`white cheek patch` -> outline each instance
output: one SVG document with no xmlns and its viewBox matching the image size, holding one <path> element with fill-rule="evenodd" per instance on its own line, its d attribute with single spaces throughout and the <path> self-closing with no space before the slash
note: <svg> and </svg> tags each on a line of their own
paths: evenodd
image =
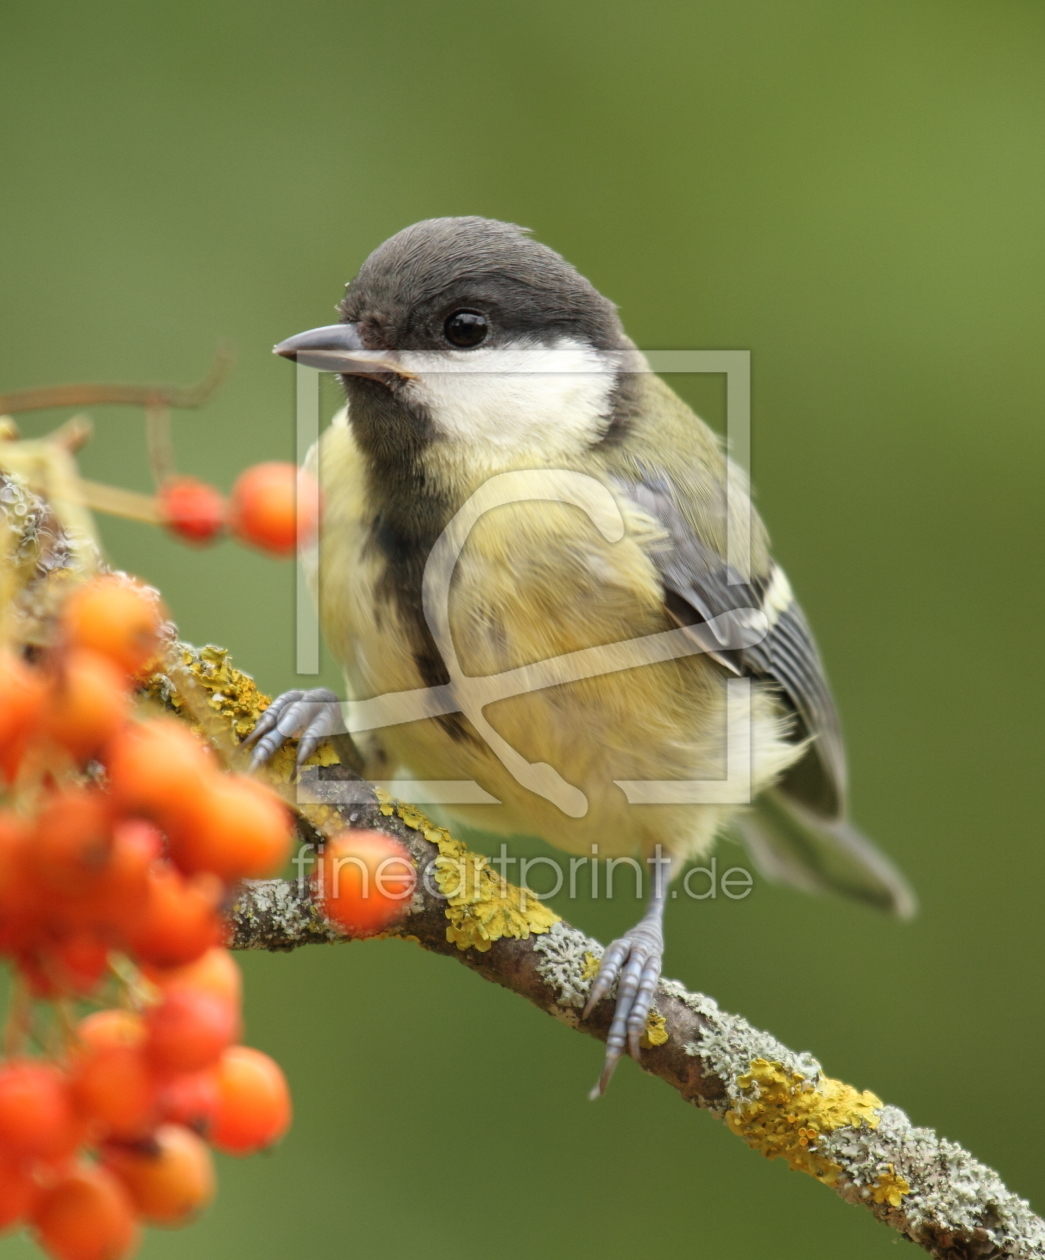
<svg viewBox="0 0 1045 1260">
<path fill-rule="evenodd" d="M 407 398 L 424 406 L 440 434 L 452 441 L 510 450 L 577 451 L 600 439 L 606 428 L 616 369 L 615 355 L 602 353 L 585 344 L 564 339 L 552 346 L 519 343 L 498 347 L 433 352 L 403 351 L 396 357 L 418 377 L 404 388 Z"/>
</svg>

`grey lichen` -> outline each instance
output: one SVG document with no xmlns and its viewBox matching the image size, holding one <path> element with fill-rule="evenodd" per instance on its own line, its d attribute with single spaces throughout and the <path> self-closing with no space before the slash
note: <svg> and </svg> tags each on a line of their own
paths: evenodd
<svg viewBox="0 0 1045 1260">
<path fill-rule="evenodd" d="M 799 1074 L 815 1085 L 822 1074 L 821 1065 L 810 1053 L 792 1051 L 769 1033 L 757 1029 L 741 1017 L 722 1011 L 715 1000 L 702 994 L 687 991 L 679 981 L 662 979 L 661 990 L 680 1001 L 700 1018 L 700 1039 L 685 1044 L 686 1053 L 701 1060 L 725 1085 L 725 1097 L 710 1104 L 710 1109 L 720 1116 L 742 1096 L 737 1081 L 757 1058 L 783 1065 L 785 1070 Z"/>
<path fill-rule="evenodd" d="M 892 1106 L 884 1106 L 881 1111 L 877 1128 L 843 1128 L 822 1137 L 819 1144 L 825 1156 L 840 1164 L 845 1170 L 845 1184 L 850 1196 L 866 1199 L 884 1174 L 888 1172 L 903 1174 L 903 1166 L 906 1162 L 900 1155 L 905 1151 L 908 1136 L 916 1132 L 904 1112 Z M 904 1195 L 905 1215 L 909 1216 L 914 1195 Z"/>
<path fill-rule="evenodd" d="M 536 965 L 536 971 L 557 993 L 557 1005 L 561 1008 L 582 1009 L 587 1001 L 592 979 L 586 972 L 589 968 L 589 960 L 602 958 L 603 946 L 560 919 L 544 934 L 534 937 L 533 950 L 541 956 Z"/>
<path fill-rule="evenodd" d="M 0 512 L 7 518 L 16 541 L 12 557 L 16 566 L 20 566 L 30 561 L 37 562 L 41 527 L 45 517 L 45 510 L 41 500 L 31 492 L 20 477 L 12 473 L 6 473 L 0 486 Z M 49 563 L 47 567 L 61 567 L 61 557 L 56 562 Z"/>
<path fill-rule="evenodd" d="M 228 913 L 230 936 L 236 948 L 284 951 L 303 943 L 331 943 L 344 938 L 328 924 L 312 901 L 306 884 L 277 880 L 245 881 L 236 900 Z"/>
<path fill-rule="evenodd" d="M 1026 1201 L 1007 1189 L 997 1174 L 958 1145 L 925 1128 L 913 1126 L 903 1110 L 885 1105 L 876 1129 L 843 1130 L 823 1139 L 823 1152 L 845 1168 L 845 1179 L 837 1188 L 842 1197 L 853 1203 L 865 1203 L 886 1172 L 904 1177 L 910 1187 L 898 1208 L 889 1213 L 890 1222 L 917 1241 L 951 1237 L 978 1239 L 982 1256 L 1045 1257 L 1045 1226 Z"/>
<path fill-rule="evenodd" d="M 68 583 L 88 576 L 99 568 L 100 557 L 92 539 L 70 524 L 63 525 L 47 503 L 30 489 L 26 479 L 0 459 L 0 551 L 9 561 L 13 587 L 4 596 L 11 602 L 6 611 L 9 632 L 16 641 L 35 646 L 44 646 L 51 637 L 54 614 L 68 588 Z"/>
</svg>

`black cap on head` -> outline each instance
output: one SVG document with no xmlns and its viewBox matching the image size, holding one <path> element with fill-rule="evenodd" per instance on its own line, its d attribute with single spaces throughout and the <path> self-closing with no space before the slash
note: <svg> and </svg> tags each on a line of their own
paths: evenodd
<svg viewBox="0 0 1045 1260">
<path fill-rule="evenodd" d="M 374 349 L 448 349 L 468 342 L 447 340 L 447 321 L 457 312 L 476 312 L 487 320 L 486 345 L 521 340 L 548 345 L 564 337 L 608 350 L 628 347 L 615 307 L 555 251 L 532 239 L 523 228 L 499 221 L 470 216 L 426 220 L 410 226 L 384 242 L 366 260 L 339 307 L 343 320 L 357 324 L 363 341 Z"/>
</svg>

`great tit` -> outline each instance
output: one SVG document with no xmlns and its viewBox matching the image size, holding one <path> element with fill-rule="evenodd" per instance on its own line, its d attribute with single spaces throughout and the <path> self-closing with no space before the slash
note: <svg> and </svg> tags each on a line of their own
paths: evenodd
<svg viewBox="0 0 1045 1260">
<path fill-rule="evenodd" d="M 348 402 L 311 457 L 322 483 L 323 521 L 314 575 L 325 639 L 345 671 L 350 698 L 437 693 L 441 702 L 408 722 L 394 717 L 368 746 L 369 777 L 388 778 L 398 766 L 418 780 L 476 782 L 483 804 L 446 805 L 447 813 L 488 832 L 537 835 L 571 854 L 647 859 L 654 869 L 647 913 L 602 956 L 583 1017 L 618 986 L 598 1095 L 626 1047 L 636 1059 L 661 970 L 666 885 L 687 861 L 704 855 L 725 828 L 744 841 L 762 872 L 809 890 L 834 890 L 908 917 L 915 901 L 902 875 L 847 819 L 847 770 L 838 718 L 816 645 L 741 479 L 711 429 L 654 373 L 623 329 L 616 308 L 562 257 L 515 225 L 476 216 L 421 221 L 390 238 L 367 258 L 339 306 L 340 322 L 288 338 L 274 352 L 339 373 Z M 299 761 L 338 726 L 336 696 L 319 688 L 278 697 L 253 732 L 256 763 L 267 759 L 285 737 L 300 736 Z M 750 804 L 715 789 L 730 773 L 730 747 L 744 749 Z M 509 677 L 515 682 L 477 707 L 464 699 L 465 680 Z M 743 566 L 731 562 L 730 533 L 743 532 Z M 620 645 L 655 645 L 644 657 L 612 655 Z M 438 587 L 445 592 L 446 625 L 437 625 Z"/>
</svg>

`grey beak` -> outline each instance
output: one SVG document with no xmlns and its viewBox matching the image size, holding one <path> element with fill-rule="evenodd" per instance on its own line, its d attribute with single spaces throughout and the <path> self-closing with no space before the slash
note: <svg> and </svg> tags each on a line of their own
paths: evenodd
<svg viewBox="0 0 1045 1260">
<path fill-rule="evenodd" d="M 274 346 L 273 353 L 317 369 L 381 380 L 391 375 L 411 379 L 415 376 L 383 351 L 368 350 L 360 338 L 357 325 L 353 323 L 342 323 L 313 329 L 289 338 Z"/>
</svg>

